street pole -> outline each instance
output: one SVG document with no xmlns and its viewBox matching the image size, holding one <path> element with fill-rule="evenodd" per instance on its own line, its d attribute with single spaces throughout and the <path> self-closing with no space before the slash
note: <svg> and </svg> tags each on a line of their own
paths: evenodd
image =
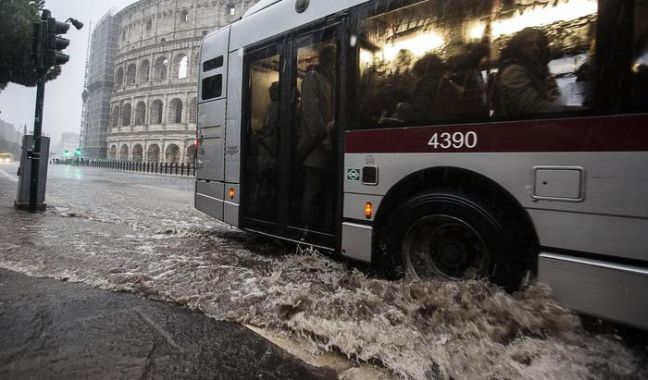
<svg viewBox="0 0 648 380">
<path fill-rule="evenodd" d="M 46 75 L 44 51 L 43 47 L 45 38 L 47 34 L 48 20 L 52 14 L 47 10 L 43 10 L 41 16 L 41 20 L 36 52 L 37 72 L 38 77 L 37 82 L 36 106 L 35 113 L 33 137 L 33 143 L 31 153 L 28 157 L 31 159 L 31 179 L 30 186 L 29 209 L 31 213 L 37 212 L 39 180 L 42 124 Z"/>
<path fill-rule="evenodd" d="M 30 157 L 32 161 L 31 170 L 31 180 L 29 206 L 29 211 L 33 213 L 37 211 L 38 194 L 39 180 L 41 144 L 42 122 L 45 86 L 45 75 L 40 74 L 38 80 L 37 85 L 36 106 L 34 126 L 32 151 Z"/>
</svg>

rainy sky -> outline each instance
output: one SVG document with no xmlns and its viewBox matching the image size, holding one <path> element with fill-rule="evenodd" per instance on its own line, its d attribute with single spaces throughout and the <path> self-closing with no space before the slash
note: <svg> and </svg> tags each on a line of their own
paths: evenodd
<svg viewBox="0 0 648 380">
<path fill-rule="evenodd" d="M 79 133 L 80 128 L 82 101 L 81 95 L 83 90 L 87 46 L 91 19 L 94 24 L 107 12 L 113 8 L 117 11 L 137 0 L 46 0 L 45 7 L 51 11 L 53 17 L 60 21 L 65 21 L 69 16 L 82 21 L 86 26 L 79 32 L 72 26 L 65 37 L 71 40 L 70 46 L 64 51 L 71 57 L 69 62 L 64 65 L 62 74 L 53 82 L 46 84 L 44 114 L 43 133 L 51 137 L 54 143 L 58 142 L 61 134 L 65 132 L 72 132 Z M 10 83 L 0 94 L 0 119 L 10 123 L 22 131 L 22 125 L 27 124 L 28 131 L 33 129 L 36 89 Z"/>
</svg>

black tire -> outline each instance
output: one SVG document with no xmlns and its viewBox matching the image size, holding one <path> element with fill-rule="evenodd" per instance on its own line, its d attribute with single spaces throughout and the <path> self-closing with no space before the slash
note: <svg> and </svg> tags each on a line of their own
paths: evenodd
<svg viewBox="0 0 648 380">
<path fill-rule="evenodd" d="M 381 271 L 391 277 L 407 277 L 425 279 L 433 278 L 451 280 L 486 278 L 510 291 L 518 289 L 526 273 L 519 257 L 520 250 L 513 233 L 499 211 L 494 206 L 471 195 L 452 190 L 444 190 L 419 194 L 411 198 L 396 209 L 389 217 L 380 232 L 378 248 L 378 262 L 381 267 Z"/>
</svg>

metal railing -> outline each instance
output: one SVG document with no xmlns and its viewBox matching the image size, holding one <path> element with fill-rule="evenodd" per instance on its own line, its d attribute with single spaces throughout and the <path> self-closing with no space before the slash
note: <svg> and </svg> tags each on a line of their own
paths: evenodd
<svg viewBox="0 0 648 380">
<path fill-rule="evenodd" d="M 195 176 L 195 165 L 182 163 L 170 163 L 148 162 L 125 161 L 105 160 L 94 160 L 81 159 L 77 160 L 54 160 L 53 164 L 63 164 L 87 167 L 101 168 L 109 170 L 146 173 L 161 174 L 183 176 Z"/>
</svg>

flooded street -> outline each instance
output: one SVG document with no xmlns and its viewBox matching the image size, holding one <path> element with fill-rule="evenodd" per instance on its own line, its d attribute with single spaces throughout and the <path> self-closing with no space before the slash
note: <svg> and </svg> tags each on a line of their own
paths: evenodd
<svg viewBox="0 0 648 380">
<path fill-rule="evenodd" d="M 648 379 L 648 349 L 619 335 L 584 330 L 578 317 L 553 302 L 549 290 L 537 284 L 511 296 L 486 282 L 472 281 L 458 283 L 436 282 L 390 282 L 369 277 L 346 263 L 336 261 L 313 252 L 303 252 L 227 227 L 193 209 L 193 179 L 126 173 L 66 166 L 50 166 L 47 193 L 48 212 L 35 215 L 19 212 L 12 207 L 16 191 L 16 165 L 1 165 L 0 170 L 0 267 L 29 275 L 83 283 L 110 290 L 127 291 L 199 310 L 215 319 L 242 323 L 283 334 L 320 352 L 335 351 L 351 360 L 383 367 L 395 378 L 430 379 Z"/>
</svg>

